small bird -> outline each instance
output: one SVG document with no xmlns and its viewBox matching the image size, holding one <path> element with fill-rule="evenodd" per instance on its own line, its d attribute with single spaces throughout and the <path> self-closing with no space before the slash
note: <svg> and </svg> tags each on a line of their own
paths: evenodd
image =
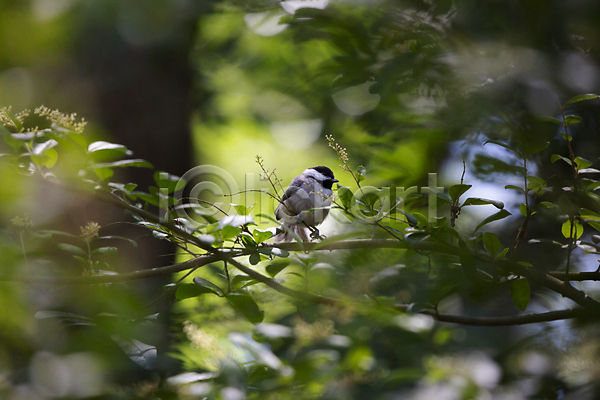
<svg viewBox="0 0 600 400">
<path fill-rule="evenodd" d="M 318 231 L 315 227 L 322 222 L 328 214 L 331 201 L 333 183 L 338 182 L 330 168 L 323 166 L 317 166 L 306 169 L 301 175 L 294 178 L 285 192 L 275 212 L 276 220 L 282 220 L 283 232 L 275 236 L 275 243 L 293 241 L 294 237 L 285 227 L 295 234 L 303 241 L 309 241 L 309 230 L 313 230 L 310 238 L 318 238 Z"/>
</svg>

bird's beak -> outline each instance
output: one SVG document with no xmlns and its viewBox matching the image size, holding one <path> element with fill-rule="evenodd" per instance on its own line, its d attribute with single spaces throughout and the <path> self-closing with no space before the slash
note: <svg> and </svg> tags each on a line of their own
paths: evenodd
<svg viewBox="0 0 600 400">
<path fill-rule="evenodd" d="M 333 179 L 332 182 L 335 183 L 339 182 L 339 180 L 335 179 Z"/>
</svg>

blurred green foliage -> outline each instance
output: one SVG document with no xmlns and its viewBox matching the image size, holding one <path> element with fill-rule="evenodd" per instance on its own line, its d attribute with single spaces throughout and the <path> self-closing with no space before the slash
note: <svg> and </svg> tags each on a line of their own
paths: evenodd
<svg viewBox="0 0 600 400">
<path fill-rule="evenodd" d="M 0 2 L 0 365 L 0 397 L 11 399 L 190 399 L 507 398 L 524 399 L 597 398 L 599 393 L 597 256 L 600 252 L 600 198 L 597 193 L 599 78 L 598 26 L 600 5 L 593 1 L 422 1 L 359 3 L 313 1 L 145 2 L 31 0 Z M 123 168 L 152 168 L 161 158 L 141 160 L 101 127 L 96 103 L 101 95 L 91 88 L 76 53 L 86 46 L 81 38 L 107 39 L 104 35 L 117 35 L 158 69 L 169 62 L 158 49 L 194 44 L 187 60 L 195 75 L 190 121 L 197 159 L 222 169 L 202 169 L 180 179 L 173 171 L 154 171 L 150 187 L 124 180 Z M 329 165 L 340 182 L 330 216 L 320 229 L 327 237 L 321 244 L 273 244 L 273 208 L 282 185 L 312 165 Z M 137 245 L 151 236 L 179 247 L 175 265 L 152 270 L 132 266 L 143 251 Z M 85 207 L 88 196 L 117 207 L 142 234 L 133 236 L 94 222 L 103 216 Z M 233 196 L 222 198 L 215 192 L 195 204 L 194 179 Z M 164 274 L 173 278 L 159 293 L 145 280 Z M 75 211 L 90 211 L 81 227 L 66 223 Z M 234 193 L 230 179 L 241 189 L 259 189 L 270 194 Z M 163 136 L 145 138 L 162 144 L 172 139 L 167 128 Z M 178 26 L 194 19 L 193 37 Z M 56 107 L 91 120 L 86 129 L 80 117 L 51 110 Z M 217 201 L 221 211 L 205 213 Z"/>
</svg>

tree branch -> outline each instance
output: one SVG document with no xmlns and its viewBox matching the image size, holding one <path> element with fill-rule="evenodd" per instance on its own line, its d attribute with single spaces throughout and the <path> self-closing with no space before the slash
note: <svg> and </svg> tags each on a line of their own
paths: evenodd
<svg viewBox="0 0 600 400">
<path fill-rule="evenodd" d="M 597 271 L 593 272 L 569 272 L 569 273 L 557 271 L 548 272 L 549 275 L 561 280 L 566 281 L 600 281 L 600 272 Z"/>
<path fill-rule="evenodd" d="M 513 316 L 493 317 L 476 317 L 444 314 L 440 314 L 432 310 L 424 310 L 418 313 L 428 315 L 439 321 L 442 322 L 454 323 L 462 325 L 479 326 L 510 326 L 561 320 L 583 317 L 583 316 L 590 315 L 589 311 L 582 308 L 560 310 L 541 313 L 529 314 Z"/>
<path fill-rule="evenodd" d="M 600 303 L 589 296 L 584 292 L 577 289 L 572 286 L 567 282 L 558 279 L 534 268 L 530 267 L 526 267 L 517 263 L 511 262 L 507 260 L 500 260 L 499 265 L 508 270 L 518 275 L 523 276 L 538 284 L 547 288 L 572 300 L 581 306 L 600 311 Z"/>
<path fill-rule="evenodd" d="M 167 275 L 191 269 L 200 267 L 213 262 L 220 261 L 220 257 L 213 255 L 205 255 L 184 262 L 162 267 L 119 274 L 101 275 L 64 277 L 42 276 L 28 276 L 0 275 L 0 282 L 8 282 L 38 284 L 59 285 L 86 284 L 112 283 L 129 281 Z"/>
<path fill-rule="evenodd" d="M 311 294 L 290 289 L 234 260 L 230 255 L 221 251 L 202 241 L 192 234 L 169 222 L 163 221 L 156 215 L 128 204 L 117 197 L 101 192 L 90 192 L 86 190 L 75 188 L 56 182 L 50 182 L 66 189 L 76 191 L 138 214 L 150 221 L 160 224 L 202 249 L 212 254 L 218 259 L 229 262 L 241 271 L 279 292 L 298 299 L 320 303 L 331 304 L 337 302 L 337 300 Z M 276 247 L 287 250 L 303 251 L 320 249 L 325 250 L 359 248 L 396 248 L 438 252 L 448 254 L 457 255 L 459 251 L 455 247 L 441 243 L 427 242 L 405 242 L 397 240 L 375 240 L 361 239 L 327 243 L 285 243 L 263 247 Z M 506 260 L 499 260 L 497 263 L 506 270 L 525 277 L 538 284 L 556 292 L 572 300 L 581 306 L 600 312 L 600 303 L 589 296 L 584 292 L 574 288 L 569 284 L 534 268 L 525 267 L 517 263 Z M 485 262 L 494 262 L 488 257 L 478 256 L 479 260 Z"/>
<path fill-rule="evenodd" d="M 392 249 L 409 249 L 417 251 L 431 251 L 453 255 L 458 255 L 459 252 L 457 248 L 441 243 L 429 242 L 424 241 L 416 242 L 405 242 L 393 239 L 355 239 L 351 240 L 346 240 L 328 243 L 324 242 L 320 242 L 316 243 L 312 242 L 302 243 L 295 242 L 272 244 L 266 244 L 263 248 L 277 248 L 288 251 L 303 251 L 326 250 L 345 250 L 362 248 L 371 249 L 389 248 Z"/>
</svg>

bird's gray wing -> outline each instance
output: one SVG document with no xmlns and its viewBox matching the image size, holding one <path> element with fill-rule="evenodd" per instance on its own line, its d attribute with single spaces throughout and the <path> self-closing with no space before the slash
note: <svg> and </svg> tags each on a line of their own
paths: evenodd
<svg viewBox="0 0 600 400">
<path fill-rule="evenodd" d="M 279 220 L 285 217 L 289 218 L 290 217 L 295 216 L 301 212 L 311 208 L 311 201 L 307 192 L 299 185 L 290 185 L 282 197 L 283 204 L 279 204 L 275 212 L 275 217 Z"/>
</svg>

